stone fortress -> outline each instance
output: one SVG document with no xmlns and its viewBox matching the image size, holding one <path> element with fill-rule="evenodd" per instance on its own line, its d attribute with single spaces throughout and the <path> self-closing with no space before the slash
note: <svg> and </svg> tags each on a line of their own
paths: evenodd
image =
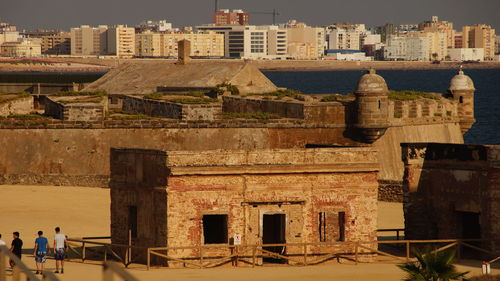
<svg viewBox="0 0 500 281">
<path fill-rule="evenodd" d="M 303 243 L 355 241 L 376 242 L 377 200 L 404 202 L 408 236 L 429 238 L 461 236 L 460 229 L 442 230 L 417 218 L 430 215 L 439 203 L 429 199 L 423 184 L 432 171 L 418 163 L 414 166 L 405 143 L 443 143 L 439 151 L 447 151 L 463 144 L 463 135 L 474 123 L 474 83 L 461 69 L 452 79 L 447 94 L 390 91 L 384 79 L 372 69 L 360 78 L 353 94 L 344 96 L 335 94 L 311 95 L 277 87 L 252 64 L 240 61 L 220 63 L 189 61 L 189 56 L 180 56 L 181 60 L 175 65 L 156 63 L 125 63 L 80 91 L 47 95 L 5 95 L 0 107 L 0 114 L 8 117 L 0 121 L 0 181 L 5 184 L 43 184 L 111 187 L 111 230 L 113 243 L 127 242 L 127 229 L 131 231 L 133 246 L 194 246 L 204 244 L 226 244 L 229 238 L 239 233 L 244 244 L 267 243 Z M 465 214 L 464 223 L 477 224 L 477 212 L 488 214 L 476 201 L 456 211 L 472 210 L 476 215 Z M 491 157 L 481 156 L 472 160 L 493 159 L 493 164 L 466 164 L 484 169 L 496 169 L 497 150 L 492 149 Z M 49 118 L 24 121 L 21 117 L 32 109 Z M 494 170 L 488 178 L 492 189 L 497 188 L 498 172 Z M 483 232 L 498 229 L 498 220 L 494 216 Z M 493 190 L 484 200 L 499 202 Z M 189 42 L 182 42 L 182 51 L 189 50 Z M 294 254 L 294 247 L 287 247 L 288 254 Z M 179 255 L 196 256 L 195 251 Z M 423 176 L 413 177 L 415 169 Z M 478 175 L 478 182 L 489 181 Z M 344 251 L 352 251 L 346 243 Z M 284 249 L 272 249 L 277 253 Z M 460 169 L 452 165 L 449 169 Z"/>
<path fill-rule="evenodd" d="M 401 201 L 403 170 L 400 143 L 421 142 L 463 143 L 463 135 L 474 123 L 474 87 L 471 80 L 461 71 L 452 79 L 448 94 L 429 94 L 408 99 L 392 98 L 383 78 L 371 70 L 360 79 L 353 95 L 306 95 L 294 91 L 279 89 L 251 64 L 243 62 L 209 63 L 191 62 L 164 67 L 161 63 L 144 64 L 129 63 L 113 70 L 83 90 L 82 96 L 65 96 L 37 95 L 1 104 L 0 113 L 6 115 L 37 110 L 53 119 L 19 120 L 9 118 L 0 121 L 0 142 L 5 149 L 0 150 L 0 180 L 5 183 L 106 186 L 109 180 L 109 152 L 112 147 L 146 148 L 163 150 L 264 149 L 318 147 L 370 146 L 379 149 L 380 181 L 379 197 L 384 200 Z M 96 97 L 87 93 L 100 93 Z"/>
</svg>

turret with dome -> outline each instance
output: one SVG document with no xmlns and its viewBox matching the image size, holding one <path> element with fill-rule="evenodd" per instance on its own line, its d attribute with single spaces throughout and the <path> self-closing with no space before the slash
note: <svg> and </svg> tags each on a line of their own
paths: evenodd
<svg viewBox="0 0 500 281">
<path fill-rule="evenodd" d="M 465 75 L 461 67 L 456 75 L 451 79 L 450 84 L 448 91 L 452 96 L 457 103 L 458 115 L 460 119 L 460 126 L 462 134 L 468 131 L 476 121 L 474 117 L 474 95 L 475 89 L 474 84 L 472 80 L 469 76 Z"/>
</svg>

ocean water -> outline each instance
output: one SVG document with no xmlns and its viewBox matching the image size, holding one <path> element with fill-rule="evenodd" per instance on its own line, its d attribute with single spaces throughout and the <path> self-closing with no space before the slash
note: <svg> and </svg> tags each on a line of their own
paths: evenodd
<svg viewBox="0 0 500 281">
<path fill-rule="evenodd" d="M 493 144 L 500 145 L 500 69 L 467 69 L 463 71 L 471 77 L 474 82 L 476 90 L 475 95 L 475 117 L 477 121 L 474 125 L 464 136 L 465 142 L 472 144 Z M 278 86 L 293 89 L 299 90 L 305 93 L 336 93 L 345 94 L 353 92 L 359 79 L 366 71 L 295 71 L 291 72 L 268 72 L 264 74 Z M 390 89 L 395 90 L 413 90 L 430 92 L 445 93 L 451 79 L 456 74 L 456 70 L 443 70 L 382 70 L 376 72 L 384 77 Z"/>
</svg>

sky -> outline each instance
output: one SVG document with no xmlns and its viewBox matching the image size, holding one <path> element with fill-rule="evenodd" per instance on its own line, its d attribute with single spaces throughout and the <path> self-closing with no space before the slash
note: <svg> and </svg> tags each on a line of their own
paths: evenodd
<svg viewBox="0 0 500 281">
<path fill-rule="evenodd" d="M 388 22 L 397 24 L 416 23 L 428 20 L 434 15 L 439 16 L 440 20 L 453 21 L 455 29 L 460 30 L 461 26 L 482 23 L 488 24 L 500 31 L 500 0 L 342 0 L 220 0 L 220 8 L 243 9 L 249 12 L 270 12 L 275 8 L 280 14 L 277 18 L 277 23 L 283 23 L 291 19 L 305 22 L 312 26 L 324 26 L 339 22 L 364 23 L 368 27 L 380 26 Z M 17 26 L 19 30 L 26 29 L 67 29 L 85 24 L 94 26 L 101 24 L 111 25 L 122 24 L 133 26 L 144 20 L 155 20 L 164 19 L 173 23 L 174 27 L 193 26 L 210 22 L 214 7 L 214 0 L 88 0 L 17 0 L 11 1 L 5 0 L 0 6 L 0 22 L 8 22 Z M 251 24 L 272 24 L 272 16 L 264 14 L 255 14 L 250 16 Z"/>
</svg>

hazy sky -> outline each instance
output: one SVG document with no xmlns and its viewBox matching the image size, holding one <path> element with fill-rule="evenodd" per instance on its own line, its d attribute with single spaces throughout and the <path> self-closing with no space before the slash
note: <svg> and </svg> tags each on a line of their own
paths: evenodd
<svg viewBox="0 0 500 281">
<path fill-rule="evenodd" d="M 220 0 L 220 7 L 232 9 L 241 8 L 249 12 L 267 12 L 277 8 L 280 14 L 277 19 L 278 23 L 285 22 L 290 19 L 296 19 L 312 25 L 322 26 L 338 22 L 364 23 L 369 27 L 381 25 L 387 22 L 398 23 L 416 23 L 429 19 L 433 15 L 438 15 L 440 19 L 454 22 L 454 28 L 459 29 L 464 25 L 479 23 L 490 24 L 500 32 L 500 0 L 344 0 Z M 116 24 L 134 25 L 145 19 L 166 19 L 171 22 L 177 27 L 209 23 L 214 9 L 214 0 L 90 0 L 4 0 L 0 6 L 0 22 L 7 21 L 19 27 L 19 29 L 54 28 L 66 29 L 84 24 L 94 25 L 103 24 L 111 25 Z M 250 15 L 251 24 L 272 24 L 272 15 Z"/>
</svg>

